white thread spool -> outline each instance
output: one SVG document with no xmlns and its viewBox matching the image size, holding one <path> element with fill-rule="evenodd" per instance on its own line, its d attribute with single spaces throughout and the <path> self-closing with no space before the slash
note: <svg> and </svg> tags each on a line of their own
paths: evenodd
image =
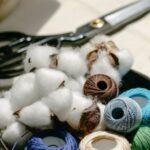
<svg viewBox="0 0 150 150">
<path fill-rule="evenodd" d="M 80 150 L 130 150 L 130 145 L 127 140 L 123 137 L 113 134 L 112 134 L 108 132 L 99 131 L 97 132 L 93 132 L 93 133 L 86 136 L 81 140 L 79 147 Z"/>
</svg>

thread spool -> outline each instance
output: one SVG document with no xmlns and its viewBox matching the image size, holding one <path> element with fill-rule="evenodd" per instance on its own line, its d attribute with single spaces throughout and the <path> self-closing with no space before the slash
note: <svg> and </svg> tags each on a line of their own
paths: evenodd
<svg viewBox="0 0 150 150">
<path fill-rule="evenodd" d="M 118 93 L 118 88 L 115 82 L 109 77 L 105 75 L 101 74 L 97 74 L 97 75 L 90 76 L 87 80 L 84 85 L 84 94 L 88 96 L 97 97 L 98 101 L 100 101 L 105 104 L 109 102 L 112 98 L 116 97 Z"/>
<path fill-rule="evenodd" d="M 81 140 L 79 147 L 80 150 L 101 150 L 99 149 L 104 150 L 130 150 L 130 145 L 127 140 L 123 137 L 113 134 L 112 134 L 108 132 L 99 131 L 97 132 L 93 132 L 93 133 L 88 135 L 84 137 L 85 138 Z"/>
<path fill-rule="evenodd" d="M 52 130 L 46 130 L 37 135 L 34 135 L 27 143 L 25 147 L 25 150 L 40 150 L 38 149 L 47 150 L 76 150 L 78 149 L 76 141 L 74 137 L 68 132 L 64 130 L 56 129 Z"/>
<path fill-rule="evenodd" d="M 150 127 L 149 127 L 144 126 L 140 127 L 134 136 L 134 137 L 131 144 L 132 144 L 131 149 L 134 150 L 149 150 L 150 148 L 150 134 L 149 136 L 150 131 Z"/>
<path fill-rule="evenodd" d="M 149 90 L 142 88 L 133 88 L 135 89 L 131 89 L 126 91 L 121 94 L 121 96 L 124 96 L 132 98 L 132 100 L 136 101 L 138 103 L 142 110 L 142 124 L 146 125 L 150 125 L 150 90 Z"/>
<path fill-rule="evenodd" d="M 142 119 L 142 115 L 140 106 L 134 101 L 129 98 L 125 97 L 117 97 L 106 105 L 104 115 L 104 120 L 107 127 L 113 130 L 118 132 L 127 133 L 132 131 L 137 128 L 140 124 Z"/>
</svg>

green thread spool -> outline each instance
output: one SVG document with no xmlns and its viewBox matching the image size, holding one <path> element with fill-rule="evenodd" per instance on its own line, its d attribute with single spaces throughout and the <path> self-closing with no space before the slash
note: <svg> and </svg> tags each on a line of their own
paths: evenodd
<svg viewBox="0 0 150 150">
<path fill-rule="evenodd" d="M 134 136 L 132 143 L 131 150 L 150 150 L 150 127 L 144 126 L 143 126 L 139 128 Z"/>
</svg>

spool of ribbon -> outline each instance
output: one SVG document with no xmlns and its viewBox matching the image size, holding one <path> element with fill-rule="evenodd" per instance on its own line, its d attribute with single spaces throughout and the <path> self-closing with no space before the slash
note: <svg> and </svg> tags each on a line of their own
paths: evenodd
<svg viewBox="0 0 150 150">
<path fill-rule="evenodd" d="M 64 130 L 56 129 L 54 130 L 46 130 L 42 132 L 37 135 L 34 135 L 27 143 L 25 147 L 25 150 L 77 150 L 78 148 L 77 143 L 75 139 L 71 134 Z"/>
<path fill-rule="evenodd" d="M 84 93 L 85 95 L 95 97 L 104 104 L 108 103 L 110 100 L 117 96 L 118 92 L 118 88 L 115 82 L 116 81 L 114 81 L 109 77 L 105 75 L 101 74 L 97 74 L 97 75 L 90 76 L 87 80 L 84 85 Z"/>
<path fill-rule="evenodd" d="M 129 98 L 125 97 L 118 97 L 114 99 L 106 105 L 104 115 L 104 120 L 107 127 L 115 131 L 119 132 L 123 132 L 125 133 L 130 132 L 137 128 L 140 124 L 142 119 L 142 115 L 140 106 L 134 101 Z"/>
<path fill-rule="evenodd" d="M 134 136 L 134 137 L 131 144 L 132 144 L 131 149 L 134 150 L 149 150 L 150 148 L 150 134 L 149 136 L 150 131 L 150 127 L 149 127 L 144 126 L 140 127 Z"/>
<path fill-rule="evenodd" d="M 133 88 L 135 89 L 131 89 L 122 93 L 120 96 L 125 96 L 131 98 L 133 99 L 131 100 L 135 100 L 138 103 L 142 110 L 142 124 L 147 125 L 149 126 L 150 124 L 150 90 L 149 90 L 142 88 Z"/>
<path fill-rule="evenodd" d="M 81 140 L 79 147 L 80 150 L 101 150 L 99 149 L 104 150 L 130 150 L 130 145 L 129 143 L 125 138 L 118 135 L 112 134 L 108 132 L 99 131 L 97 132 L 93 132 L 93 133 L 86 136 Z"/>
</svg>

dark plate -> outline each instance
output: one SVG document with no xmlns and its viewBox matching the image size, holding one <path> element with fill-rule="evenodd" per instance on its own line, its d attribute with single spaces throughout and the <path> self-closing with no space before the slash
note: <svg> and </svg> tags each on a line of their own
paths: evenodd
<svg viewBox="0 0 150 150">
<path fill-rule="evenodd" d="M 120 88 L 120 93 L 124 91 L 132 88 L 136 88 L 140 87 L 142 88 L 146 88 L 150 90 L 150 78 L 145 75 L 143 75 L 143 74 L 133 70 L 129 71 L 123 78 L 122 82 L 122 86 Z"/>
<path fill-rule="evenodd" d="M 140 87 L 149 89 L 150 91 L 150 78 L 145 75 L 143 75 L 143 74 L 133 70 L 130 71 L 123 77 L 122 82 L 122 86 L 120 88 L 120 93 L 129 89 L 134 88 Z M 0 150 L 9 150 L 6 146 L 3 141 L 0 141 Z"/>
</svg>

